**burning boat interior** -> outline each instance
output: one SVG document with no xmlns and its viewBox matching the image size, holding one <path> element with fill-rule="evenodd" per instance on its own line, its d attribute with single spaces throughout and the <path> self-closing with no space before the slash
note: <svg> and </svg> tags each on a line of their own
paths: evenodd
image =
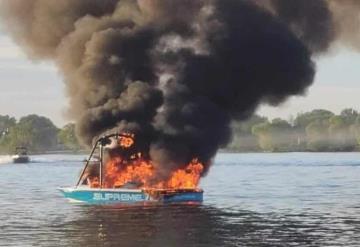
<svg viewBox="0 0 360 247">
<path fill-rule="evenodd" d="M 198 186 L 200 178 L 204 170 L 204 166 L 196 157 L 183 167 L 172 172 L 168 177 L 160 176 L 157 166 L 151 160 L 148 155 L 143 153 L 136 145 L 135 135 L 131 133 L 122 133 L 120 134 L 113 134 L 104 136 L 98 139 L 93 147 L 90 156 L 87 160 L 84 168 L 78 180 L 77 186 L 92 188 L 115 189 L 141 189 L 148 192 L 166 193 L 192 191 L 199 191 Z"/>
</svg>

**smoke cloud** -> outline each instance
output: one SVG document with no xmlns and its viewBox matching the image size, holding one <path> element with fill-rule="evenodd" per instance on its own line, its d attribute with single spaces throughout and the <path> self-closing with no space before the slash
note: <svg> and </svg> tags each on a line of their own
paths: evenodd
<svg viewBox="0 0 360 247">
<path fill-rule="evenodd" d="M 336 40 L 358 48 L 359 32 L 353 32 L 359 25 L 359 1 L 354 0 L 334 1 L 314 0 L 310 1 L 294 0 L 226 0 L 176 0 L 168 1 L 162 0 L 2 0 L 0 5 L 2 22 L 5 28 L 33 60 L 53 60 L 59 68 L 64 78 L 70 102 L 69 116 L 77 121 L 77 132 L 82 141 L 89 145 L 95 136 L 112 129 L 135 132 L 141 140 L 143 148 L 165 176 L 172 170 L 183 166 L 196 157 L 209 166 L 218 149 L 226 145 L 231 140 L 230 119 L 244 119 L 252 114 L 259 104 L 266 103 L 277 105 L 293 95 L 303 94 L 313 81 L 315 70 L 313 56 L 327 51 Z"/>
</svg>

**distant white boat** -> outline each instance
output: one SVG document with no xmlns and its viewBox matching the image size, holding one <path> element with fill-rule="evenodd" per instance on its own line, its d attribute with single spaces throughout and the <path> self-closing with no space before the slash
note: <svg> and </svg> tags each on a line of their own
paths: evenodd
<svg viewBox="0 0 360 247">
<path fill-rule="evenodd" d="M 14 163 L 27 163 L 31 160 L 30 159 L 27 152 L 27 149 L 28 148 L 20 146 L 22 147 L 16 147 L 15 153 L 12 157 L 13 164 Z"/>
</svg>

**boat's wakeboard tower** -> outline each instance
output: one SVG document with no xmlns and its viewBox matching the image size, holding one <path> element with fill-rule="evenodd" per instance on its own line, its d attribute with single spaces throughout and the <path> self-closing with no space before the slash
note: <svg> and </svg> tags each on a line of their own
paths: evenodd
<svg viewBox="0 0 360 247">
<path fill-rule="evenodd" d="M 76 185 L 77 188 L 81 183 L 83 181 L 84 175 L 89 166 L 91 162 L 96 163 L 98 166 L 99 182 L 99 188 L 103 188 L 104 180 L 104 147 L 108 147 L 112 148 L 118 145 L 120 139 L 129 138 L 130 136 L 133 137 L 133 135 L 124 133 L 120 134 L 119 133 L 115 133 L 100 137 L 101 138 L 97 139 L 91 151 L 89 156 L 83 169 Z M 98 156 L 95 156 L 96 152 L 97 149 L 98 151 Z"/>
</svg>

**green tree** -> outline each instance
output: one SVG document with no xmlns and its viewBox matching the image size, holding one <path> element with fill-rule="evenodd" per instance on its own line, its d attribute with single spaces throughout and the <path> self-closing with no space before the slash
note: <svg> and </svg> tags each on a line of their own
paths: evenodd
<svg viewBox="0 0 360 247">
<path fill-rule="evenodd" d="M 360 117 L 359 115 L 356 119 L 354 124 L 350 126 L 350 129 L 351 135 L 355 137 L 357 144 L 358 149 L 360 146 Z"/>
<path fill-rule="evenodd" d="M 59 131 L 58 136 L 59 143 L 63 144 L 65 148 L 75 151 L 77 151 L 81 149 L 81 148 L 75 133 L 75 124 L 71 123 L 66 125 Z"/>
<path fill-rule="evenodd" d="M 1 116 L 0 114 L 0 153 L 8 153 L 9 149 L 8 147 L 9 141 L 9 135 L 8 137 L 11 128 L 13 128 L 16 124 L 16 119 L 12 117 L 7 116 Z"/>
<path fill-rule="evenodd" d="M 241 151 L 256 151 L 260 150 L 258 143 L 257 137 L 252 133 L 252 128 L 254 125 L 268 121 L 267 118 L 256 115 L 253 115 L 252 117 L 244 121 L 236 121 L 232 122 L 233 138 L 232 142 L 229 144 L 228 148 L 232 150 Z"/>
<path fill-rule="evenodd" d="M 273 151 L 274 149 L 274 147 L 270 130 L 270 122 L 266 122 L 254 125 L 252 128 L 252 133 L 257 136 L 259 145 L 262 150 L 269 151 Z"/>
<path fill-rule="evenodd" d="M 0 136 L 5 135 L 6 135 L 10 128 L 16 125 L 16 119 L 7 115 L 5 116 L 0 115 Z"/>
<path fill-rule="evenodd" d="M 303 130 L 311 123 L 317 121 L 321 121 L 330 119 L 331 117 L 335 115 L 335 114 L 330 111 L 322 109 L 316 109 L 310 112 L 302 113 L 298 114 L 294 121 L 294 127 L 303 129 Z"/>
<path fill-rule="evenodd" d="M 329 119 L 329 148 L 334 151 L 350 151 L 355 149 L 356 145 L 356 140 L 355 136 L 351 133 L 351 123 L 355 122 L 355 118 L 354 120 L 352 116 L 349 117 L 349 115 L 342 114 L 338 116 L 334 116 Z"/>
<path fill-rule="evenodd" d="M 351 108 L 347 108 L 341 111 L 340 116 L 347 125 L 349 125 L 354 124 L 356 120 L 359 115 L 359 113 L 355 110 Z"/>
<path fill-rule="evenodd" d="M 57 136 L 58 130 L 56 126 L 52 123 L 50 119 L 36 115 L 28 115 L 28 116 L 21 118 L 17 124 L 14 127 L 10 128 L 7 142 L 8 149 L 15 149 L 16 146 L 26 146 L 32 151 L 40 152 L 43 151 L 53 150 L 57 148 Z"/>
<path fill-rule="evenodd" d="M 278 118 L 271 121 L 273 122 L 267 122 L 258 124 L 253 126 L 252 130 L 253 134 L 258 137 L 259 144 L 262 149 L 266 151 L 286 151 L 290 149 L 295 145 L 296 141 L 295 136 L 293 132 L 292 126 L 285 120 L 284 120 Z"/>
<path fill-rule="evenodd" d="M 298 114 L 294 121 L 294 132 L 296 136 L 297 142 L 297 150 L 305 150 L 307 149 L 315 151 L 320 148 L 325 148 L 325 139 L 328 140 L 328 135 L 327 131 L 329 119 L 335 115 L 333 112 L 327 110 L 321 109 L 314 109 L 313 111 Z M 317 127 L 326 124 L 326 131 L 320 130 L 318 134 L 316 131 Z"/>
<path fill-rule="evenodd" d="M 328 151 L 329 149 L 329 120 L 327 119 L 319 119 L 312 122 L 306 127 L 307 145 L 307 149 L 313 151 Z"/>
</svg>

